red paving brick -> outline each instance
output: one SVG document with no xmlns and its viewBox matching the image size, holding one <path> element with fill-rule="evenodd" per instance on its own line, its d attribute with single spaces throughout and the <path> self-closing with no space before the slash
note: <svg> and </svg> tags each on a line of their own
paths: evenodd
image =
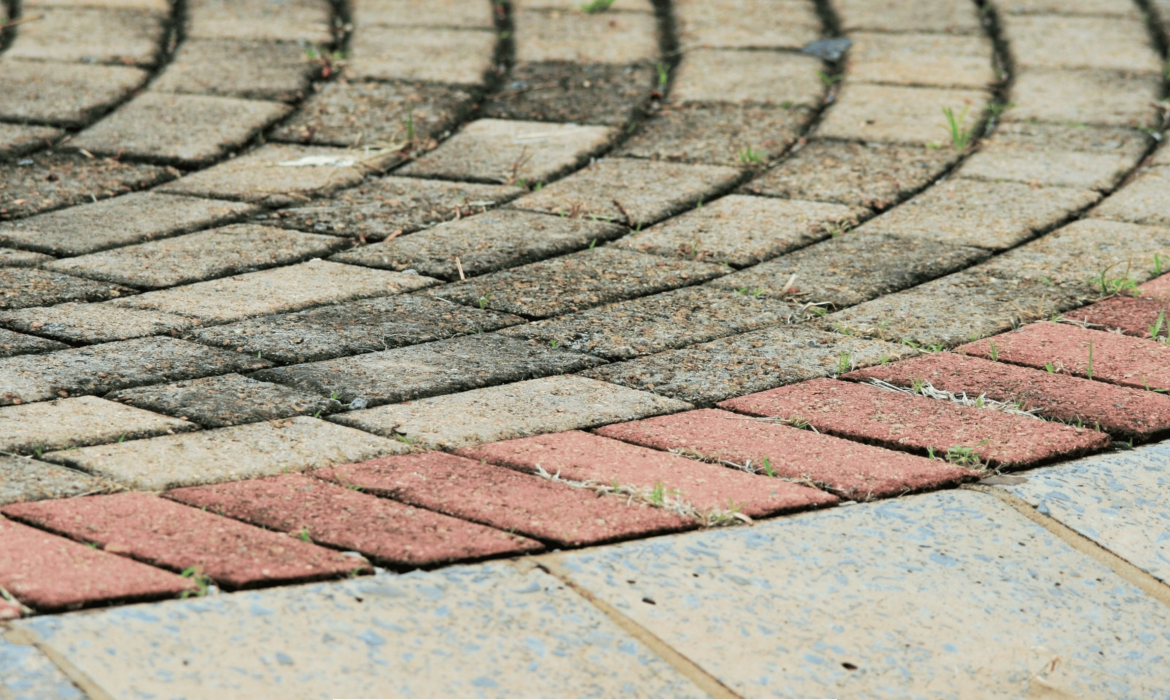
<svg viewBox="0 0 1170 700">
<path fill-rule="evenodd" d="M 1133 387 L 1153 389 L 1170 389 L 1170 346 L 1164 343 L 1060 323 L 1040 322 L 1025 326 L 1018 331 L 1003 334 L 958 347 L 956 352 L 990 359 L 993 344 L 998 361 L 1043 369 L 1049 364 L 1053 371 Z M 1092 346 L 1092 364 L 1090 377 L 1089 358 L 1090 342 Z"/>
<path fill-rule="evenodd" d="M 1068 422 L 1100 427 L 1110 433 L 1145 440 L 1170 428 L 1170 396 L 1112 385 L 1071 376 L 951 353 L 934 353 L 906 360 L 860 370 L 843 375 L 843 379 L 862 381 L 868 378 L 876 378 L 898 386 L 911 387 L 915 381 L 925 381 L 936 388 L 958 394 L 965 393 L 972 399 L 985 394 L 988 399 L 1006 402 L 1018 402 L 1024 410 L 1039 409 L 1042 415 Z"/>
<path fill-rule="evenodd" d="M 517 532 L 564 546 L 576 546 L 684 530 L 695 527 L 696 522 L 661 509 L 627 502 L 614 496 L 599 496 L 590 490 L 571 487 L 542 478 L 444 453 L 431 452 L 389 457 L 356 464 L 335 466 L 317 470 L 313 475 L 408 503 L 498 528 Z"/>
<path fill-rule="evenodd" d="M 14 597 L 25 605 L 40 612 L 53 612 L 103 603 L 140 601 L 171 597 L 196 588 L 192 581 L 123 557 L 101 551 L 40 530 L 0 518 L 0 584 Z"/>
<path fill-rule="evenodd" d="M 383 564 L 416 567 L 509 554 L 520 554 L 541 549 L 539 542 L 420 508 L 362 493 L 310 477 L 288 474 L 268 478 L 172 490 L 163 496 L 192 506 L 275 530 L 292 533 L 304 532 L 313 542 L 360 552 Z"/>
<path fill-rule="evenodd" d="M 706 460 L 727 460 L 741 465 L 748 461 L 759 466 L 766 457 L 776 476 L 783 478 L 809 479 L 842 496 L 857 500 L 893 496 L 950 485 L 975 478 L 973 472 L 941 461 L 922 458 L 774 423 L 756 420 L 718 409 L 704 409 L 607 426 L 593 430 L 600 435 L 662 450 L 678 450 Z"/>
<path fill-rule="evenodd" d="M 457 454 L 532 473 L 538 465 L 548 472 L 576 481 L 593 481 L 606 484 L 614 483 L 652 489 L 659 485 L 701 510 L 727 509 L 732 502 L 747 516 L 761 517 L 794 510 L 837 503 L 836 497 L 819 490 L 696 460 L 579 431 L 571 431 L 481 445 L 460 450 Z"/>
<path fill-rule="evenodd" d="M 1087 322 L 1107 331 L 1119 330 L 1128 335 L 1150 339 L 1154 338 L 1153 331 L 1161 315 L 1163 320 L 1157 334 L 1158 338 L 1165 338 L 1167 334 L 1167 325 L 1170 321 L 1167 317 L 1167 299 L 1118 296 L 1109 298 L 1085 307 L 1065 313 L 1063 317 L 1080 322 Z"/>
<path fill-rule="evenodd" d="M 106 551 L 121 554 L 174 571 L 196 567 L 222 587 L 236 589 L 270 584 L 317 580 L 343 575 L 359 567 L 354 558 L 279 533 L 271 532 L 148 494 L 131 493 L 16 504 L 0 509 L 5 515 L 81 541 L 96 543 Z"/>
<path fill-rule="evenodd" d="M 1170 274 L 1164 274 L 1145 283 L 1139 286 L 1139 291 L 1143 296 L 1158 297 L 1166 299 L 1170 299 Z"/>
<path fill-rule="evenodd" d="M 721 402 L 721 407 L 757 416 L 799 418 L 808 422 L 819 431 L 877 445 L 926 453 L 930 448 L 940 457 L 955 447 L 970 448 L 991 466 L 1019 468 L 1082 455 L 1109 447 L 1109 437 L 1103 433 L 981 408 L 965 407 L 946 401 L 908 395 L 871 386 L 829 379 L 817 379 Z"/>
</svg>

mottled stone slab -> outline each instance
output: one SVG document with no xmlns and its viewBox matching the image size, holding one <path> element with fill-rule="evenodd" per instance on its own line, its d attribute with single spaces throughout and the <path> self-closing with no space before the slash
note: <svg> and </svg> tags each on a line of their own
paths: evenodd
<svg viewBox="0 0 1170 700">
<path fill-rule="evenodd" d="M 109 481 L 87 475 L 77 471 L 27 457 L 0 455 L 0 506 L 17 502 L 67 498 L 120 489 L 117 485 Z"/>
<path fill-rule="evenodd" d="M 359 461 L 409 450 L 404 444 L 308 417 L 295 417 L 271 421 L 45 454 L 45 459 L 111 479 L 134 489 L 159 491 L 174 487 L 234 481 L 322 467 L 332 464 Z"/>
<path fill-rule="evenodd" d="M 1030 68 L 1021 70 L 1014 76 L 1013 107 L 1003 114 L 1004 121 L 1033 121 L 1070 124 L 1087 124 L 1129 127 L 1144 127 L 1157 124 L 1159 116 L 1154 105 L 1160 94 L 1161 81 L 1156 75 L 1136 75 L 1124 72 Z"/>
<path fill-rule="evenodd" d="M 48 307 L 34 307 L 0 312 L 0 323 L 16 330 L 40 335 L 73 343 L 89 344 L 110 342 L 163 334 L 176 335 L 197 325 L 197 320 L 155 311 L 130 309 L 104 303 L 76 303 L 70 302 Z"/>
<path fill-rule="evenodd" d="M 984 88 L 997 82 L 992 60 L 993 48 L 991 41 L 986 36 L 925 33 L 888 33 L 854 32 L 848 36 L 854 43 L 846 52 L 845 70 L 849 83 L 875 83 L 953 88 Z"/>
<path fill-rule="evenodd" d="M 65 134 L 62 130 L 50 127 L 9 124 L 0 124 L 0 161 L 18 157 L 26 153 L 46 147 Z"/>
<path fill-rule="evenodd" d="M 308 59 L 304 48 L 293 43 L 231 39 L 190 39 L 185 41 L 156 81 L 152 82 L 151 89 L 156 92 L 197 94 L 260 100 L 291 102 L 301 99 L 308 92 L 310 81 L 320 73 L 320 66 Z"/>
<path fill-rule="evenodd" d="M 488 72 L 494 68 L 495 33 L 485 31 L 435 28 L 408 28 L 368 26 L 355 33 L 352 42 L 352 57 L 347 60 L 346 73 L 352 80 L 417 81 L 473 86 L 482 85 Z"/>
<path fill-rule="evenodd" d="M 230 322 L 249 317 L 296 311 L 307 307 L 337 303 L 350 300 L 412 291 L 435 284 L 436 280 L 420 276 L 312 260 L 305 263 L 200 283 L 172 289 L 155 291 L 118 301 L 129 308 L 148 309 L 209 321 Z"/>
<path fill-rule="evenodd" d="M 606 12 L 593 14 L 520 8 L 513 16 L 515 28 L 515 57 L 518 62 L 601 62 L 619 64 L 629 64 L 654 61 L 658 56 L 657 24 L 653 14 L 646 12 Z M 651 9 L 640 2 L 638 10 Z"/>
<path fill-rule="evenodd" d="M 1088 214 L 1092 217 L 1148 225 L 1170 227 L 1170 218 L 1167 207 L 1170 203 L 1170 169 L 1163 167 L 1154 167 L 1140 173 L 1135 179 L 1106 199 Z"/>
<path fill-rule="evenodd" d="M 316 416 L 341 408 L 338 402 L 278 385 L 259 381 L 236 374 L 203 378 L 112 392 L 106 396 L 109 400 L 192 421 L 204 427 L 215 428 L 287 418 L 300 415 Z"/>
<path fill-rule="evenodd" d="M 240 2 L 236 0 L 190 0 L 188 8 L 187 36 L 192 39 L 233 39 L 263 41 L 306 42 L 327 46 L 333 39 L 330 29 L 331 9 L 328 3 L 317 0 L 289 0 L 279 3 L 255 2 Z"/>
<path fill-rule="evenodd" d="M 778 52 L 734 51 L 711 49 L 696 49 L 687 53 L 674 78 L 670 99 L 679 102 L 745 102 L 798 105 L 813 107 L 819 105 L 826 87 L 817 73 L 824 67 L 819 60 L 804 54 Z"/>
<path fill-rule="evenodd" d="M 174 174 L 158 166 L 124 163 L 111 159 L 87 157 L 83 155 L 48 151 L 29 155 L 14 162 L 0 164 L 0 181 L 6 182 L 6 188 L 0 192 L 0 220 L 21 218 L 67 206 L 104 199 L 139 189 L 150 187 L 175 178 Z"/>
<path fill-rule="evenodd" d="M 673 5 L 681 43 L 716 48 L 782 48 L 795 49 L 817 39 L 821 32 L 821 23 L 812 4 L 798 0 L 676 0 Z"/>
<path fill-rule="evenodd" d="M 258 210 L 253 206 L 235 202 L 141 192 L 48 213 L 12 222 L 0 223 L 0 242 L 57 255 L 76 256 L 116 247 L 177 235 L 199 228 L 233 221 Z"/>
<path fill-rule="evenodd" d="M 835 104 L 818 128 L 818 135 L 824 138 L 898 143 L 923 146 L 941 144 L 941 148 L 949 148 L 948 123 L 940 108 L 949 107 L 957 114 L 968 107 L 969 129 L 975 125 L 988 100 L 988 95 L 981 91 L 858 84 L 847 83 L 842 87 Z"/>
<path fill-rule="evenodd" d="M 119 389 L 196 377 L 263 368 L 271 364 L 265 361 L 172 338 L 160 337 L 129 340 L 83 348 L 62 350 L 45 355 L 25 355 L 0 360 L 0 405 L 9 405 L 82 395 L 102 394 Z"/>
<path fill-rule="evenodd" d="M 839 0 L 835 7 L 844 31 L 868 30 L 873 31 L 906 32 L 977 33 L 981 31 L 977 9 L 963 2 L 928 0 Z"/>
<path fill-rule="evenodd" d="M 248 223 L 239 224 L 57 261 L 47 266 L 52 269 L 89 278 L 149 289 L 168 287 L 298 262 L 311 258 L 325 256 L 345 246 L 345 240 L 337 237 L 312 234 Z"/>
<path fill-rule="evenodd" d="M 0 267 L 39 267 L 44 263 L 53 260 L 51 256 L 39 253 L 29 251 L 0 248 Z"/>
<path fill-rule="evenodd" d="M 317 361 L 436 341 L 451 337 L 491 331 L 523 322 L 521 318 L 484 309 L 470 308 L 420 295 L 399 295 L 329 306 L 287 314 L 269 316 L 195 331 L 188 337 L 206 344 L 234 350 L 288 364 Z"/>
<path fill-rule="evenodd" d="M 5 60 L 1 65 L 4 71 L 0 77 L 0 88 L 5 92 L 5 100 L 0 106 L 0 117 L 17 121 L 29 121 L 61 127 L 82 127 L 121 101 L 145 82 L 149 75 L 146 71 L 128 66 L 116 66 L 54 63 L 37 61 Z"/>
<path fill-rule="evenodd" d="M 69 347 L 59 342 L 0 329 L 0 358 L 66 349 Z"/>
<path fill-rule="evenodd" d="M 46 306 L 71 301 L 102 301 L 133 293 L 133 290 L 118 285 L 93 281 L 58 272 L 34 268 L 0 267 L 0 309 L 15 309 L 39 306 Z"/>
<path fill-rule="evenodd" d="M 400 271 L 412 269 L 424 275 L 449 280 L 458 280 L 464 276 L 476 276 L 577 251 L 592 245 L 621 237 L 627 229 L 606 222 L 556 217 L 541 213 L 504 209 L 487 212 L 386 241 L 345 251 L 332 257 L 334 261 Z"/>
<path fill-rule="evenodd" d="M 154 13 L 118 11 L 89 7 L 45 7 L 35 10 L 42 19 L 21 24 L 19 30 L 20 40 L 14 42 L 5 53 L 5 57 L 57 62 L 103 63 L 148 66 L 154 65 L 163 49 L 164 17 Z"/>
<path fill-rule="evenodd" d="M 657 86 L 658 77 L 653 67 L 639 64 L 631 65 L 555 61 L 539 63 L 522 63 L 513 67 L 509 75 L 509 81 L 498 91 L 490 96 L 481 109 L 482 116 L 490 118 L 601 125 L 621 127 L 642 114 L 651 98 L 651 93 Z"/>
<path fill-rule="evenodd" d="M 1162 63 L 1156 50 L 1150 45 L 1148 31 L 1142 19 L 1037 15 L 1011 15 L 1003 19 L 1007 36 L 1012 42 L 1015 61 L 1022 68 L 1047 68 L 1124 71 L 1134 73 L 1161 74 Z M 1090 52 L 1083 49 L 1088 46 L 1094 47 Z"/>
<path fill-rule="evenodd" d="M 356 408 L 392 403 L 551 375 L 575 372 L 599 364 L 598 358 L 519 339 L 509 338 L 496 334 L 478 334 L 339 359 L 277 368 L 256 374 L 257 378 L 287 385 L 320 395 L 333 397 Z"/>
<path fill-rule="evenodd" d="M 91 396 L 73 398 L 0 408 L 0 452 L 25 454 L 38 453 L 84 446 L 184 432 L 197 429 L 197 425 Z"/>
<path fill-rule="evenodd" d="M 46 656 L 39 650 L 30 645 L 19 645 L 0 639 L 0 691 L 12 697 L 20 697 L 26 693 L 31 697 L 49 697 L 64 700 L 87 700 L 85 696 L 61 670 Z"/>
</svg>

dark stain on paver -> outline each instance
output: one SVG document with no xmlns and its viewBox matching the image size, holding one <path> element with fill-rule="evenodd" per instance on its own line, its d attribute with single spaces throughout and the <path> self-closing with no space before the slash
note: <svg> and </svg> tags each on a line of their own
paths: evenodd
<svg viewBox="0 0 1170 700">
<path fill-rule="evenodd" d="M 306 59 L 306 49 L 294 42 L 250 41 L 231 39 L 187 39 L 151 87 L 154 91 L 227 96 L 254 99 L 293 102 L 303 97 L 311 82 L 321 71 L 321 65 Z"/>
<path fill-rule="evenodd" d="M 634 137 L 617 151 L 617 155 L 690 163 L 702 163 L 740 167 L 757 163 L 766 163 L 779 156 L 799 138 L 815 112 L 804 106 L 783 107 L 757 104 L 689 103 L 665 106 L 652 117 Z"/>
<path fill-rule="evenodd" d="M 12 309 L 48 306 L 71 301 L 103 301 L 135 293 L 132 289 L 114 284 L 89 280 L 43 269 L 10 267 L 0 269 L 0 309 Z"/>
<path fill-rule="evenodd" d="M 547 62 L 543 63 L 521 63 L 512 69 L 509 82 L 498 92 L 490 96 L 482 108 L 482 115 L 490 118 L 622 126 L 639 117 L 649 103 L 657 78 L 653 68 L 645 65 L 617 65 L 606 63 Z"/>
<path fill-rule="evenodd" d="M 121 490 L 120 486 L 110 481 L 71 469 L 26 457 L 19 457 L 0 454 L 0 505 L 19 502 L 66 498 L 109 491 Z"/>
<path fill-rule="evenodd" d="M 0 220 L 19 218 L 63 207 L 106 198 L 159 184 L 178 177 L 176 172 L 156 166 L 124 163 L 107 158 L 91 158 L 78 154 L 43 152 L 6 163 L 0 163 L 0 181 L 6 184 L 0 194 Z"/>
</svg>

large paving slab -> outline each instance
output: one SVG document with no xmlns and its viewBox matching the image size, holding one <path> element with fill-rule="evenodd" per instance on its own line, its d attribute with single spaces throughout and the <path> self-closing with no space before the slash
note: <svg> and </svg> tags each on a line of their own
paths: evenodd
<svg viewBox="0 0 1170 700">
<path fill-rule="evenodd" d="M 496 39 L 495 33 L 485 31 L 435 28 L 381 27 L 365 27 L 355 34 L 352 43 L 352 57 L 347 60 L 346 72 L 350 79 L 389 81 L 395 80 L 446 83 L 469 86 L 478 86 L 483 82 L 488 71 L 492 70 Z"/>
<path fill-rule="evenodd" d="M 671 99 L 678 102 L 753 102 L 757 103 L 814 106 L 819 104 L 826 87 L 817 73 L 824 66 L 819 60 L 807 55 L 785 52 L 696 49 L 689 52 L 675 74 Z"/>
<path fill-rule="evenodd" d="M 320 67 L 306 59 L 306 49 L 293 43 L 228 39 L 188 39 L 172 58 L 166 69 L 151 86 L 152 91 L 208 95 L 249 99 L 291 102 L 298 100 L 308 93 L 310 82 L 320 71 Z"/>
<path fill-rule="evenodd" d="M 0 163 L 0 179 L 6 183 L 6 189 L 0 193 L 0 220 L 21 218 L 63 207 L 107 198 L 156 185 L 174 178 L 174 174 L 161 167 L 134 163 L 122 163 L 113 159 L 87 157 L 81 154 L 46 151 L 32 154 L 10 163 Z"/>
<path fill-rule="evenodd" d="M 894 84 L 954 88 L 982 88 L 997 82 L 992 58 L 993 44 L 984 36 L 963 36 L 929 33 L 894 33 L 853 32 L 848 36 L 853 42 L 846 55 L 845 70 L 849 82 Z"/>
<path fill-rule="evenodd" d="M 295 417 L 272 421 L 45 454 L 46 459 L 112 479 L 131 488 L 157 491 L 175 487 L 240 480 L 320 467 L 335 463 L 351 462 L 408 450 L 403 444 L 307 417 Z"/>
<path fill-rule="evenodd" d="M 1137 75 L 1122 72 L 1031 68 L 1020 70 L 1014 78 L 1012 97 L 1014 106 L 1002 115 L 1004 122 L 1027 121 L 1131 127 L 1145 127 L 1157 123 L 1158 116 L 1154 106 L 1160 94 L 1161 81 L 1157 75 Z"/>
<path fill-rule="evenodd" d="M 506 562 L 400 576 L 384 575 L 350 581 L 180 601 L 160 607 L 139 607 L 102 612 L 94 616 L 43 617 L 21 623 L 37 640 L 81 668 L 101 688 L 115 696 L 141 694 L 184 695 L 263 695 L 277 691 L 296 697 L 387 696 L 557 695 L 569 688 L 580 695 L 700 697 L 706 693 L 557 579 L 535 568 L 521 572 Z M 332 640 L 307 651 L 300 640 Z M 128 675 L 126 659 L 138 659 L 135 672 Z M 225 674 L 225 667 L 245 669 L 243 674 Z M 241 640 L 230 646 L 219 641 L 228 638 Z"/>
<path fill-rule="evenodd" d="M 152 13 L 110 11 L 104 8 L 87 7 L 45 7 L 35 10 L 41 19 L 24 23 L 19 28 L 20 40 L 13 43 L 5 53 L 5 58 L 19 58 L 39 61 L 93 63 L 152 66 L 162 53 L 164 34 L 163 17 Z"/>
<path fill-rule="evenodd" d="M 659 80 L 653 67 L 646 65 L 621 65 L 606 63 L 577 63 L 553 61 L 538 63 L 524 63 L 514 66 L 503 89 L 491 95 L 481 109 L 482 116 L 490 118 L 617 126 L 623 126 L 644 113 Z"/>
<path fill-rule="evenodd" d="M 32 307 L 47 306 L 70 301 L 103 301 L 133 293 L 133 290 L 115 284 L 93 281 L 57 272 L 35 268 L 0 267 L 0 309 L 16 309 Z"/>
<path fill-rule="evenodd" d="M 770 2 L 759 0 L 675 0 L 673 4 L 680 39 L 684 44 L 720 48 L 798 48 L 818 38 L 821 31 L 821 23 L 813 6 L 799 0 L 782 0 Z"/>
<path fill-rule="evenodd" d="M 625 65 L 653 61 L 658 57 L 657 23 L 645 3 L 638 3 L 637 11 L 585 13 L 521 9 L 512 16 L 515 26 L 515 56 L 517 61 L 526 63 L 555 61 L 576 62 L 605 62 Z"/>
<path fill-rule="evenodd" d="M 62 127 L 83 127 L 120 102 L 143 83 L 150 76 L 146 71 L 128 66 L 116 66 L 54 63 L 34 61 L 6 60 L 2 62 L 3 76 L 0 80 L 0 87 L 6 94 L 5 102 L 0 107 L 0 117 L 17 121 L 28 121 Z"/>
<path fill-rule="evenodd" d="M 0 455 L 0 505 L 18 502 L 66 498 L 117 490 L 121 488 L 112 482 L 53 464 L 26 457 Z"/>
<path fill-rule="evenodd" d="M 64 700 L 86 700 L 86 696 L 72 682 L 52 661 L 39 650 L 30 645 L 18 645 L 0 638 L 0 679 L 0 691 L 6 699 L 22 700 L 40 697 Z"/>
<path fill-rule="evenodd" d="M 79 397 L 0 408 L 0 452 L 30 454 L 110 442 L 121 442 L 125 439 L 136 439 L 193 430 L 197 428 L 194 424 L 95 397 Z"/>
<path fill-rule="evenodd" d="M 0 358 L 10 357 L 20 355 L 47 352 L 68 349 L 68 346 L 58 342 L 34 336 L 31 336 L 0 329 Z"/>
<path fill-rule="evenodd" d="M 220 376 L 203 378 L 112 392 L 106 396 L 110 400 L 194 422 L 205 427 L 214 428 L 286 418 L 301 415 L 316 416 L 341 408 L 336 401 L 298 391 L 284 386 L 259 381 L 236 374 L 227 374 Z"/>
<path fill-rule="evenodd" d="M 569 375 L 548 377 L 341 414 L 331 417 L 332 421 L 388 437 L 400 437 L 412 443 L 448 450 L 483 443 L 577 429 L 585 429 L 614 422 L 631 420 L 692 408 L 687 403 L 578 376 Z"/>
<path fill-rule="evenodd" d="M 69 302 L 53 306 L 25 308 L 0 312 L 0 323 L 19 331 L 36 334 L 72 343 L 90 344 L 111 342 L 155 335 L 175 335 L 198 324 L 194 319 L 153 311 L 123 308 L 107 303 L 81 303 Z"/>
<path fill-rule="evenodd" d="M 970 90 L 855 84 L 848 83 L 842 87 L 835 104 L 818 128 L 818 135 L 824 138 L 884 142 L 923 146 L 941 144 L 940 148 L 950 148 L 947 122 L 940 108 L 948 107 L 958 112 L 965 108 L 969 109 L 967 128 L 973 128 L 989 98 L 986 93 Z"/>
<path fill-rule="evenodd" d="M 103 394 L 114 390 L 183 379 L 257 369 L 271 365 L 264 360 L 172 338 L 160 337 L 129 340 L 76 349 L 68 349 L 41 355 L 23 355 L 0 360 L 0 405 L 9 405 L 67 397 L 72 395 Z"/>
<path fill-rule="evenodd" d="M 555 556 L 549 563 L 593 595 L 605 601 L 745 697 L 1013 697 L 1054 694 L 1112 697 L 1158 697 L 1165 694 L 1160 660 L 1170 649 L 1162 630 L 1170 619 L 1167 609 L 1103 565 L 1083 555 L 995 499 L 963 490 L 833 510 L 759 524 L 749 530 L 729 529 Z M 842 546 L 824 547 L 825 537 L 843 542 Z"/>
</svg>

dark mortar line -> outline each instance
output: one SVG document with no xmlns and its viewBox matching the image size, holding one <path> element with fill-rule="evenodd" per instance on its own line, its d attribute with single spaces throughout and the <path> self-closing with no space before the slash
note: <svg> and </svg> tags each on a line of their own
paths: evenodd
<svg viewBox="0 0 1170 700">
<path fill-rule="evenodd" d="M 21 19 L 23 10 L 21 0 L 0 0 L 0 10 L 3 14 L 0 19 L 6 23 Z M 19 25 L 7 27 L 0 31 L 0 55 L 7 51 L 15 40 L 19 29 Z"/>
</svg>

